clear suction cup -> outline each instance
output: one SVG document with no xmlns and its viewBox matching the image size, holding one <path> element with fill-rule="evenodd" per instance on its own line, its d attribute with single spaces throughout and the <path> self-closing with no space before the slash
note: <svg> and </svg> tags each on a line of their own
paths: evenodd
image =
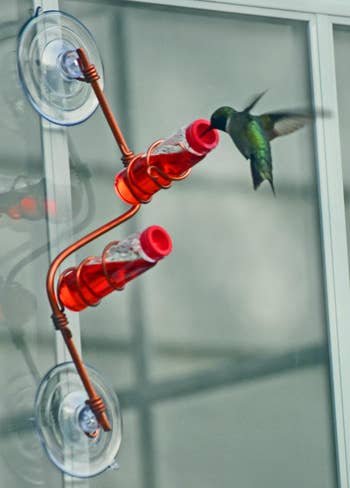
<svg viewBox="0 0 350 488">
<path fill-rule="evenodd" d="M 38 14 L 29 20 L 23 27 L 19 35 L 17 53 L 18 71 L 23 88 L 30 102 L 39 114 L 53 123 L 66 126 L 79 124 L 91 116 L 97 107 L 98 101 L 89 84 L 78 80 L 82 76 L 77 59 L 76 48 L 84 48 L 90 61 L 94 64 L 101 78 L 99 82 L 103 88 L 103 71 L 102 62 L 94 39 L 86 27 L 75 18 L 68 14 L 58 11 L 46 11 Z"/>
<path fill-rule="evenodd" d="M 110 468 L 117 467 L 116 458 L 121 442 L 121 414 L 118 400 L 113 390 L 106 386 L 98 372 L 87 366 L 88 373 L 97 393 L 104 400 L 108 419 L 111 425 L 111 431 L 107 432 L 100 428 L 95 416 L 86 403 L 87 395 L 73 363 L 69 362 L 58 365 L 49 371 L 40 384 L 37 394 L 35 404 L 36 423 L 39 435 L 48 455 L 55 465 L 65 473 L 75 477 L 86 478 L 94 476 Z"/>
</svg>

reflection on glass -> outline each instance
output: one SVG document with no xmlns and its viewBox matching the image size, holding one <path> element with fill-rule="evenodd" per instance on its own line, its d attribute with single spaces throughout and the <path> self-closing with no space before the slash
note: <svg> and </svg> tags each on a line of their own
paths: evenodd
<svg viewBox="0 0 350 488">
<path fill-rule="evenodd" d="M 28 2 L 14 2 L 2 5 L 0 37 L 0 58 L 2 62 L 2 74 L 0 82 L 1 121 L 0 126 L 0 228 L 1 240 L 0 261 L 1 265 L 0 300 L 0 387 L 2 392 L 0 404 L 0 484 L 11 488 L 46 485 L 54 487 L 61 486 L 61 481 L 44 457 L 35 431 L 33 405 L 38 379 L 51 361 L 54 354 L 52 335 L 46 324 L 47 306 L 43 292 L 45 280 L 44 272 L 48 264 L 47 244 L 48 238 L 44 198 L 45 192 L 41 148 L 40 124 L 25 100 L 20 89 L 16 65 L 16 49 L 18 28 L 27 14 Z M 41 246 L 41 254 L 35 259 L 26 260 L 26 266 L 18 266 L 20 261 L 36 251 Z"/>
<path fill-rule="evenodd" d="M 12 472 L 20 485 L 24 482 L 36 485 L 45 484 L 48 476 L 52 487 L 58 479 L 57 472 L 53 474 L 42 455 L 42 449 L 37 437 L 33 406 L 35 393 L 42 377 L 42 372 L 53 364 L 54 358 L 52 332 L 47 324 L 47 300 L 44 292 L 48 258 L 47 220 L 67 223 L 67 217 L 61 210 L 59 202 L 46 199 L 46 179 L 42 169 L 41 140 L 38 122 L 33 123 L 33 111 L 28 108 L 19 115 L 15 109 L 7 117 L 9 124 L 4 124 L 1 133 L 2 158 L 0 181 L 0 220 L 2 244 L 0 259 L 2 266 L 2 276 L 0 280 L 0 332 L 2 340 L 3 400 L 1 424 L 2 441 L 0 445 L 1 461 L 6 467 L 0 472 Z M 76 230 L 85 229 L 94 211 L 94 197 L 91 191 L 89 168 L 82 164 L 71 140 L 71 171 L 70 188 L 74 207 L 73 214 Z M 9 94 L 7 84 L 0 97 L 15 96 L 15 91 Z M 17 40 L 14 32 L 13 45 Z M 3 46 L 0 42 L 0 53 Z"/>
<path fill-rule="evenodd" d="M 32 386 L 38 388 L 37 400 L 34 413 L 28 409 L 23 412 L 32 419 L 30 423 L 31 429 L 39 429 L 42 439 L 51 459 L 62 469 L 71 475 L 86 477 L 95 475 L 110 467 L 120 445 L 120 428 L 119 407 L 117 401 L 114 408 L 113 400 L 116 396 L 111 392 L 108 400 L 109 414 L 114 420 L 114 430 L 112 435 L 107 434 L 107 438 L 99 429 L 94 429 L 98 434 L 92 446 L 86 446 L 82 460 L 78 448 L 74 449 L 75 462 L 67 464 L 57 453 L 60 447 L 64 456 L 68 456 L 65 449 L 69 449 L 69 443 L 75 439 L 62 437 L 55 449 L 50 449 L 50 443 L 45 444 L 46 438 L 42 432 L 48 429 L 48 420 L 44 423 L 39 414 L 43 409 L 49 416 L 49 420 L 53 422 L 54 410 L 45 395 L 39 395 L 47 382 L 41 380 L 41 375 L 37 367 L 36 362 L 25 336 L 25 326 L 34 318 L 37 307 L 37 297 L 15 280 L 28 266 L 47 252 L 48 243 L 46 242 L 17 261 L 9 272 L 6 280 L 0 280 L 0 322 L 7 327 L 12 342 L 21 353 L 28 369 L 32 376 Z M 33 222 L 47 218 L 56 219 L 56 212 L 52 214 L 48 211 L 42 215 L 34 214 L 29 215 L 24 212 L 24 205 L 20 206 L 25 201 L 36 198 L 46 203 L 44 189 L 44 178 L 33 184 L 29 179 L 23 176 L 17 176 L 10 190 L 1 194 L 3 204 L 8 203 L 10 208 L 17 206 L 23 212 L 16 217 L 7 212 L 9 217 L 15 220 L 26 219 Z M 77 209 L 77 199 L 75 199 L 75 209 L 79 214 L 82 200 L 84 196 L 88 197 L 87 216 L 75 228 L 84 228 L 91 216 L 94 204 L 94 198 L 89 199 L 91 188 L 88 182 L 90 177 L 88 170 L 78 159 L 72 163 L 71 171 L 72 179 L 71 192 L 79 194 L 79 204 Z M 78 410 L 82 415 L 81 425 L 88 425 L 92 417 L 87 415 L 90 410 L 85 406 L 86 394 L 82 400 L 83 388 L 80 383 L 78 391 L 83 408 L 80 404 L 67 404 L 68 409 L 74 417 L 70 422 L 77 421 L 76 415 Z M 28 429 L 23 423 L 19 427 L 20 436 L 25 437 Z M 64 423 L 64 419 L 56 420 L 60 427 L 59 432 L 67 428 Z M 60 390 L 65 400 L 69 396 L 62 386 Z M 105 393 L 105 387 L 101 384 L 101 380 L 97 380 L 100 389 Z M 48 209 L 56 209 L 56 206 L 44 205 Z M 86 457 L 90 447 L 92 449 L 90 457 Z M 24 227 L 23 231 L 30 232 L 30 227 Z M 98 445 L 98 452 L 93 451 Z M 57 384 L 57 374 L 54 380 Z M 118 418 L 113 417 L 113 411 Z M 46 274 L 44 267 L 43 278 Z M 96 459 L 94 464 L 91 459 Z M 45 289 L 43 285 L 42 295 Z M 25 466 L 23 472 L 27 472 Z M 81 434 L 85 436 L 82 429 Z M 59 218 L 63 217 L 58 213 Z M 4 177 L 3 185 L 6 181 Z M 56 405 L 58 400 L 56 395 Z"/>
<path fill-rule="evenodd" d="M 350 44 L 350 28 L 345 26 L 334 26 L 334 42 L 338 101 L 339 119 L 340 135 L 344 189 L 344 197 L 346 213 L 346 219 L 348 242 L 350 242 L 350 163 L 349 159 L 350 151 L 350 144 L 348 135 L 350 127 L 350 98 L 348 90 L 349 80 L 349 73 L 347 67 L 347 62 Z M 348 243 L 348 253 L 350 248 Z"/>
<path fill-rule="evenodd" d="M 85 359 L 113 375 L 124 412 L 130 409 L 138 418 L 138 433 L 125 431 L 133 456 L 122 461 L 117 482 L 134 487 L 220 486 L 249 488 L 254 485 L 294 487 L 315 484 L 324 488 L 336 485 L 321 258 L 313 131 L 312 125 L 274 143 L 274 181 L 277 189 L 275 198 L 266 184 L 256 194 L 251 187 L 247 164 L 228 138 L 221 138 L 220 146 L 186 180 L 159 194 L 125 228 L 125 234 L 156 222 L 168 229 L 174 240 L 174 251 L 161 268 L 131 284 L 122 294 L 106 297 L 102 307 L 81 313 Z M 142 153 L 152 141 L 199 117 L 208 118 L 218 106 L 229 105 L 243 109 L 251 94 L 269 89 L 259 105 L 261 112 L 289 107 L 311 110 L 307 31 L 304 23 L 147 5 L 100 6 L 97 2 L 62 1 L 62 6 L 92 27 L 104 59 L 109 81 L 107 91 L 132 149 Z M 119 212 L 120 204 L 111 190 L 112 176 L 121 169 L 118 152 L 112 142 L 98 114 L 81 128 L 74 128 L 75 139 L 84 141 L 80 157 L 89 162 L 94 181 L 96 208 L 94 224 Z M 91 486 L 112 486 L 116 479 L 113 474 L 91 482 Z M 105 339 L 96 337 L 96 320 L 103 329 Z M 133 460 L 137 459 L 139 479 L 134 478 Z M 97 134 L 101 143 L 97 148 L 93 141 Z M 99 254 L 97 243 L 90 253 Z"/>
</svg>

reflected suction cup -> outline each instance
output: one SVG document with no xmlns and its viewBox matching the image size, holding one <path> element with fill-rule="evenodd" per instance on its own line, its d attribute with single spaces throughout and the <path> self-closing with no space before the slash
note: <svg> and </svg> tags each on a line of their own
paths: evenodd
<svg viewBox="0 0 350 488">
<path fill-rule="evenodd" d="M 75 18 L 68 14 L 58 11 L 48 11 L 38 14 L 29 20 L 20 31 L 17 52 L 17 59 L 19 75 L 23 88 L 31 104 L 40 115 L 53 123 L 66 126 L 79 124 L 92 115 L 98 106 L 98 102 L 89 84 L 78 80 L 83 76 L 79 67 L 76 49 L 83 48 L 99 73 L 101 88 L 103 88 L 103 71 L 102 62 L 94 39 L 86 27 Z"/>
<path fill-rule="evenodd" d="M 35 413 L 38 432 L 47 454 L 56 466 L 65 473 L 75 477 L 86 478 L 94 476 L 110 468 L 117 467 L 116 458 L 121 442 L 121 414 L 118 400 L 113 390 L 106 386 L 100 375 L 92 367 L 87 367 L 88 372 L 97 393 L 104 400 L 107 416 L 111 426 L 111 431 L 107 432 L 100 428 L 94 414 L 85 402 L 88 397 L 72 362 L 67 362 L 59 365 L 49 371 L 40 384 L 35 401 Z"/>
</svg>

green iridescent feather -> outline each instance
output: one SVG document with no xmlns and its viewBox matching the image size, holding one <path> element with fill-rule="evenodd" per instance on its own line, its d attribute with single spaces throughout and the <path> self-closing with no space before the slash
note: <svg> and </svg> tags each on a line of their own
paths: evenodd
<svg viewBox="0 0 350 488">
<path fill-rule="evenodd" d="M 228 106 L 222 107 L 216 110 L 211 117 L 211 127 L 224 131 L 228 133 L 239 150 L 245 158 L 250 160 L 254 189 L 257 189 L 264 180 L 268 180 L 274 193 L 273 177 L 272 174 L 272 161 L 270 141 L 277 137 L 292 133 L 302 127 L 316 116 L 329 116 L 329 112 L 316 112 L 313 114 L 297 111 L 286 111 L 266 113 L 258 116 L 252 115 L 250 111 L 265 93 L 265 91 L 254 98 L 244 111 L 239 112 Z"/>
</svg>

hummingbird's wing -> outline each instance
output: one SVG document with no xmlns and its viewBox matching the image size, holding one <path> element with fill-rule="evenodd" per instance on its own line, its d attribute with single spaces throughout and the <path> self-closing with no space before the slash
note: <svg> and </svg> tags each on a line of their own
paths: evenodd
<svg viewBox="0 0 350 488">
<path fill-rule="evenodd" d="M 273 182 L 272 165 L 272 160 L 270 143 L 264 131 L 256 120 L 253 119 L 247 126 L 246 130 L 246 134 L 250 144 L 250 156 L 249 156 L 254 189 L 256 190 L 264 180 L 268 180 L 271 186 L 273 193 L 275 193 Z"/>
<path fill-rule="evenodd" d="M 310 114 L 294 112 L 273 112 L 271 113 L 266 113 L 256 117 L 265 131 L 270 141 L 271 140 L 277 137 L 286 135 L 292 133 L 297 130 L 309 123 L 314 119 L 314 116 Z"/>
<path fill-rule="evenodd" d="M 250 111 L 257 103 L 263 96 L 267 91 L 267 89 L 259 94 L 254 96 L 251 101 L 248 105 L 243 111 L 243 112 L 247 113 L 251 112 Z"/>
</svg>

